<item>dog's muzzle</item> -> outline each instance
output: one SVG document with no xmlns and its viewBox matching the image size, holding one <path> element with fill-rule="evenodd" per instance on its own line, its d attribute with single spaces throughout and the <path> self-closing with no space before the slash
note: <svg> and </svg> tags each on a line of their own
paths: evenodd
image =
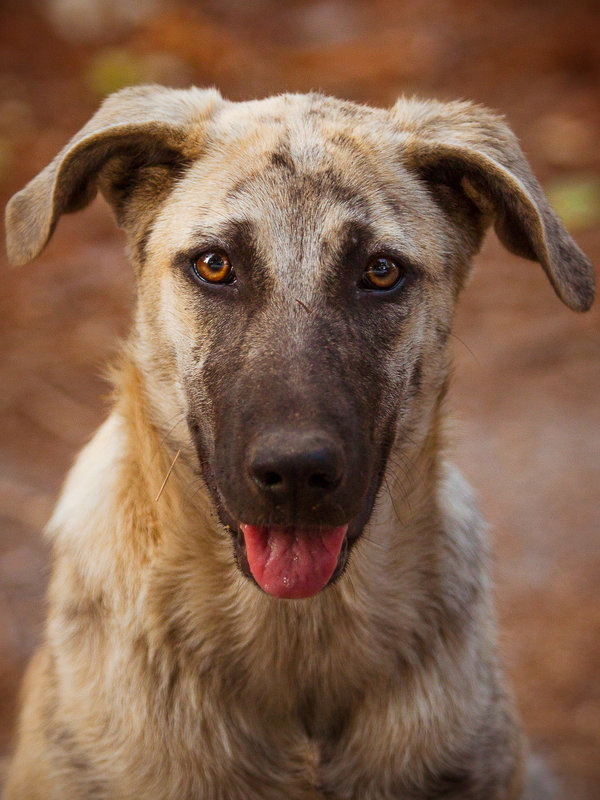
<svg viewBox="0 0 600 800">
<path fill-rule="evenodd" d="M 220 516 L 233 535 L 236 560 L 242 572 L 267 593 L 275 597 L 290 599 L 311 597 L 338 578 L 345 568 L 351 546 L 360 534 L 372 507 L 367 468 L 364 463 L 360 469 L 354 451 L 345 446 L 346 440 L 332 426 L 308 424 L 304 419 L 293 425 L 289 422 L 263 429 L 250 438 L 246 446 L 218 449 L 211 480 Z"/>
<path fill-rule="evenodd" d="M 337 525 L 325 524 L 332 521 L 336 492 L 343 486 L 346 476 L 345 461 L 342 447 L 332 435 L 318 429 L 299 430 L 289 427 L 267 430 L 251 442 L 246 455 L 246 480 L 251 486 L 259 507 L 267 511 L 267 516 L 289 524 L 268 524 L 256 525 L 244 521 L 240 526 L 244 539 L 247 563 L 253 578 L 264 591 L 279 598 L 299 598 L 313 596 L 326 585 L 336 570 L 348 528 L 346 519 Z"/>
</svg>

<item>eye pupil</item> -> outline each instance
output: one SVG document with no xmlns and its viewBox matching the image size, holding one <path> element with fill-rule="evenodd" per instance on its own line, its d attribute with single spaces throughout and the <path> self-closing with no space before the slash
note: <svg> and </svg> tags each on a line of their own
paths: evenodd
<svg viewBox="0 0 600 800">
<path fill-rule="evenodd" d="M 381 258 L 376 260 L 371 269 L 373 276 L 380 279 L 388 279 L 393 272 L 398 270 L 396 266 L 386 259 Z"/>
<path fill-rule="evenodd" d="M 400 268 L 396 262 L 389 258 L 383 257 L 375 257 L 368 265 L 363 276 L 363 285 L 369 289 L 377 289 L 381 290 L 390 289 L 397 285 L 402 279 L 402 273 Z"/>
<path fill-rule="evenodd" d="M 225 263 L 221 255 L 214 254 L 210 254 L 206 259 L 206 265 L 212 270 L 217 271 L 221 271 L 223 268 Z"/>
</svg>

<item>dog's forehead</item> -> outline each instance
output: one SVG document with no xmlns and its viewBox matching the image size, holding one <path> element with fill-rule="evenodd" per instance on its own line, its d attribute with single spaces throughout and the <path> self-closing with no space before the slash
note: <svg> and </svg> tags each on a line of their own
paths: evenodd
<svg viewBox="0 0 600 800">
<path fill-rule="evenodd" d="M 392 246 L 417 262 L 423 261 L 435 268 L 439 253 L 443 250 L 442 233 L 423 220 L 432 216 L 432 202 L 424 186 L 401 165 L 397 133 L 387 112 L 319 96 L 287 95 L 260 101 L 227 104 L 207 128 L 201 157 L 192 164 L 174 191 L 157 223 L 162 244 L 168 246 L 171 255 L 211 239 L 219 240 L 236 225 L 252 234 L 278 282 L 316 275 L 322 253 L 350 228 L 367 230 L 381 249 Z"/>
<path fill-rule="evenodd" d="M 209 135 L 220 141 L 238 141 L 242 138 L 249 140 L 256 138 L 258 148 L 268 152 L 270 136 L 284 135 L 297 162 L 307 168 L 319 165 L 322 154 L 322 141 L 347 136 L 346 143 L 362 141 L 365 147 L 370 135 L 374 134 L 380 139 L 393 130 L 392 119 L 387 111 L 331 98 L 308 94 L 304 95 L 282 95 L 257 101 L 225 104 L 214 118 L 209 128 Z M 263 137 L 268 139 L 262 144 Z"/>
</svg>

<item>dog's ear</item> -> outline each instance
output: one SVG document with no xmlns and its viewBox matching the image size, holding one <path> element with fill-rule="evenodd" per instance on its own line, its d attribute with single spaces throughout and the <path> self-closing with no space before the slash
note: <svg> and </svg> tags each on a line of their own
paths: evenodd
<svg viewBox="0 0 600 800">
<path fill-rule="evenodd" d="M 108 97 L 97 112 L 46 168 L 9 201 L 6 211 L 7 250 L 11 264 L 21 265 L 30 261 L 42 251 L 52 234 L 60 215 L 82 209 L 92 200 L 99 187 L 115 209 L 119 222 L 121 201 L 127 196 L 137 173 L 149 167 L 162 165 L 169 170 L 197 156 L 202 146 L 202 126 L 222 100 L 217 90 L 174 90 L 156 86 L 140 86 L 122 90 Z"/>
<path fill-rule="evenodd" d="M 515 136 L 501 119 L 484 108 L 465 102 L 446 103 L 399 100 L 392 110 L 393 119 L 399 124 L 403 143 L 402 149 L 408 165 L 430 184 L 445 184 L 469 199 L 479 211 L 483 223 L 493 224 L 500 240 L 512 253 L 540 262 L 557 294 L 567 306 L 578 311 L 586 311 L 592 305 L 594 293 L 594 275 L 592 265 L 567 232 L 552 209 L 530 168 Z"/>
</svg>

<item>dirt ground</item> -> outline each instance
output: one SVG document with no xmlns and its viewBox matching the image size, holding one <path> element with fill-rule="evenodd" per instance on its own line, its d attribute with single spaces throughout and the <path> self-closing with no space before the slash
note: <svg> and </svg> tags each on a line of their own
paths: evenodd
<svg viewBox="0 0 600 800">
<path fill-rule="evenodd" d="M 3 203 L 54 156 L 69 136 L 87 119 L 103 94 L 131 82 L 216 85 L 232 99 L 313 88 L 360 101 L 390 105 L 399 93 L 477 100 L 505 112 L 544 184 L 583 249 L 600 264 L 600 6 L 593 2 L 436 0 L 295 2 L 220 0 L 191 3 L 151 0 L 130 4 L 102 0 L 11 2 L 0 3 L 0 199 Z M 490 235 L 459 309 L 454 343 L 455 377 L 450 403 L 454 419 L 454 456 L 478 491 L 492 534 L 503 654 L 533 748 L 545 755 L 561 778 L 571 800 L 600 798 L 600 304 L 580 317 L 560 304 L 538 266 L 509 255 Z M 103 366 L 127 328 L 134 284 L 107 206 L 99 199 L 87 211 L 63 219 L 48 250 L 33 265 L 11 272 L 1 256 L 0 344 L 0 756 L 9 750 L 21 674 L 40 634 L 49 557 L 40 535 L 72 457 L 107 413 Z"/>
</svg>

